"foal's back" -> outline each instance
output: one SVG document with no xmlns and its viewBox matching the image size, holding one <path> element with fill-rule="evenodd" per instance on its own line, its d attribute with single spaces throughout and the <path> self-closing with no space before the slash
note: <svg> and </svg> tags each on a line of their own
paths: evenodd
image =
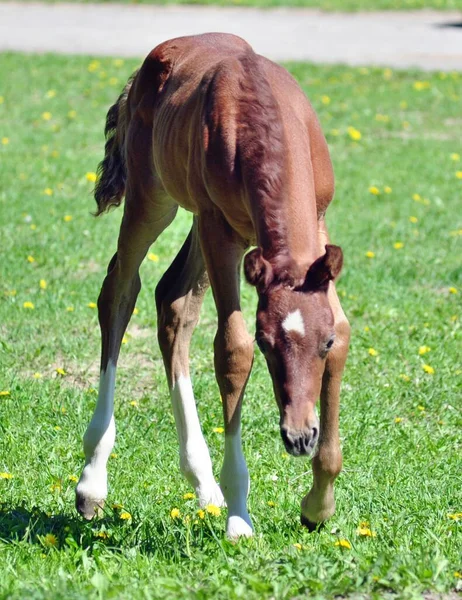
<svg viewBox="0 0 462 600">
<path fill-rule="evenodd" d="M 129 111 L 141 114 L 144 124 L 152 128 L 152 159 L 156 173 L 166 191 L 178 204 L 195 213 L 218 207 L 235 231 L 247 242 L 254 242 L 255 238 L 251 187 L 259 185 L 258 174 L 263 170 L 262 179 L 267 180 L 269 171 L 285 190 L 280 196 L 299 197 L 300 207 L 311 201 L 318 215 L 323 214 L 333 195 L 333 174 L 327 146 L 314 111 L 296 81 L 285 69 L 254 53 L 251 47 L 239 37 L 227 34 L 206 34 L 170 40 L 156 47 L 148 56 L 135 80 L 129 99 Z"/>
</svg>

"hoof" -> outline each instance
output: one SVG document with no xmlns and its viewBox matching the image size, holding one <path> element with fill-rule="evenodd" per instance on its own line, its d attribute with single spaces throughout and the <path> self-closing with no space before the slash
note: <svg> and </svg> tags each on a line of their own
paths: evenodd
<svg viewBox="0 0 462 600">
<path fill-rule="evenodd" d="M 236 541 L 240 538 L 248 538 L 253 537 L 253 531 L 249 517 L 249 522 L 238 516 L 232 516 L 228 518 L 226 533 L 227 537 L 230 541 Z"/>
<path fill-rule="evenodd" d="M 89 521 L 93 519 L 96 516 L 101 516 L 104 507 L 105 499 L 97 500 L 86 497 L 82 494 L 76 493 L 76 500 L 75 504 L 78 512 L 83 518 Z"/>
<path fill-rule="evenodd" d="M 203 509 L 208 505 L 214 505 L 221 508 L 226 506 L 226 504 L 220 487 L 214 480 L 213 484 L 208 487 L 204 487 L 196 492 L 198 500 L 199 507 Z"/>
<path fill-rule="evenodd" d="M 300 519 L 301 525 L 307 528 L 310 533 L 312 533 L 316 531 L 318 531 L 324 526 L 324 522 L 313 522 L 308 519 L 302 514 L 301 513 Z"/>
</svg>

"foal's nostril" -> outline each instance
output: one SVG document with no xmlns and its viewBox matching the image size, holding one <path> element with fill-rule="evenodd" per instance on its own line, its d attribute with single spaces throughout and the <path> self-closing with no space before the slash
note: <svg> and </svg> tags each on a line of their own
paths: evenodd
<svg viewBox="0 0 462 600">
<path fill-rule="evenodd" d="M 294 432 L 289 430 L 287 427 L 283 426 L 281 429 L 281 435 L 285 446 L 288 452 L 295 456 L 306 455 L 311 453 L 316 444 L 318 436 L 318 428 L 314 427 L 303 431 L 298 431 Z"/>
</svg>

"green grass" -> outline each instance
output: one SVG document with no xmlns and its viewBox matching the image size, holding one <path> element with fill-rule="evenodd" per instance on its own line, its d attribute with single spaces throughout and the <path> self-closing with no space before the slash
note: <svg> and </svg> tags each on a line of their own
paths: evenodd
<svg viewBox="0 0 462 600">
<path fill-rule="evenodd" d="M 70 2 L 108 4 L 106 3 L 165 5 L 209 5 L 232 6 L 249 6 L 263 8 L 288 7 L 296 7 L 315 8 L 327 11 L 344 11 L 349 12 L 387 10 L 409 10 L 426 9 L 449 10 L 462 10 L 462 0 L 63 0 Z M 60 3 L 61 0 L 46 0 L 51 3 Z M 25 3 L 30 0 L 21 0 Z"/>
<path fill-rule="evenodd" d="M 291 7 L 315 8 L 325 11 L 341 11 L 350 12 L 388 10 L 416 10 L 425 9 L 448 10 L 462 10 L 462 0 L 153 0 L 110 0 L 111 3 L 130 4 L 189 5 L 248 6 L 262 8 Z M 106 4 L 109 0 L 65 0 L 70 2 Z M 61 0 L 46 0 L 51 3 L 59 3 Z M 25 3 L 30 0 L 23 0 Z"/>
<path fill-rule="evenodd" d="M 81 439 L 95 403 L 99 354 L 99 333 L 96 311 L 87 305 L 96 300 L 107 264 L 114 250 L 121 210 L 96 220 L 89 214 L 94 208 L 87 172 L 93 172 L 102 155 L 104 115 L 136 63 L 112 60 L 0 54 L 0 158 L 1 172 L 0 389 L 7 393 L 0 396 L 0 471 L 13 477 L 0 479 L 0 598 L 293 598 L 364 594 L 374 598 L 395 592 L 400 598 L 418 597 L 425 591 L 442 593 L 461 588 L 461 521 L 447 516 L 462 512 L 461 451 L 461 232 L 462 168 L 460 143 L 462 80 L 460 74 L 426 74 L 305 65 L 289 66 L 316 106 L 332 151 L 337 181 L 336 196 L 327 216 L 333 241 L 345 249 L 345 269 L 338 287 L 354 330 L 342 397 L 341 426 L 345 468 L 336 484 L 337 512 L 320 534 L 310 534 L 299 526 L 299 501 L 311 484 L 309 462 L 286 457 L 278 431 L 278 416 L 268 373 L 258 354 L 243 409 L 244 448 L 251 474 L 250 508 L 256 531 L 255 539 L 234 545 L 224 539 L 225 515 L 197 520 L 194 500 L 182 500 L 188 489 L 179 472 L 176 435 L 155 332 L 154 288 L 188 232 L 191 218 L 183 212 L 153 249 L 159 262 L 147 260 L 142 269 L 143 287 L 122 353 L 116 395 L 117 443 L 109 464 L 110 490 L 105 518 L 89 524 L 78 519 L 73 506 L 74 483 L 68 478 L 79 475 L 82 464 Z M 216 319 L 209 293 L 195 337 L 191 363 L 202 423 L 218 475 L 224 437 L 212 430 L 222 425 L 219 396 L 212 371 L 212 343 Z M 253 332 L 255 291 L 243 284 L 243 303 L 249 327 Z M 367 521 L 376 537 L 360 537 L 357 532 L 360 522 Z M 120 503 L 133 519 L 123 521 L 113 503 Z M 191 522 L 169 518 L 174 506 Z M 334 545 L 340 538 L 351 542 L 351 550 Z M 424 363 L 434 368 L 434 375 L 423 371 Z M 421 345 L 432 349 L 419 357 Z"/>
</svg>

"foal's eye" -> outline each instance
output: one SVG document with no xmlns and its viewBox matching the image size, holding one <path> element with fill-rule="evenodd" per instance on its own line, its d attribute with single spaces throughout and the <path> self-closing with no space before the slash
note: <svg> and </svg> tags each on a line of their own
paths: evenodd
<svg viewBox="0 0 462 600">
<path fill-rule="evenodd" d="M 322 354 L 326 355 L 332 347 L 334 343 L 335 339 L 335 335 L 332 335 L 326 342 L 324 346 Z"/>
<path fill-rule="evenodd" d="M 333 345 L 335 340 L 335 336 L 331 336 L 331 338 L 327 341 L 326 345 L 326 349 L 329 350 L 331 349 Z"/>
</svg>

